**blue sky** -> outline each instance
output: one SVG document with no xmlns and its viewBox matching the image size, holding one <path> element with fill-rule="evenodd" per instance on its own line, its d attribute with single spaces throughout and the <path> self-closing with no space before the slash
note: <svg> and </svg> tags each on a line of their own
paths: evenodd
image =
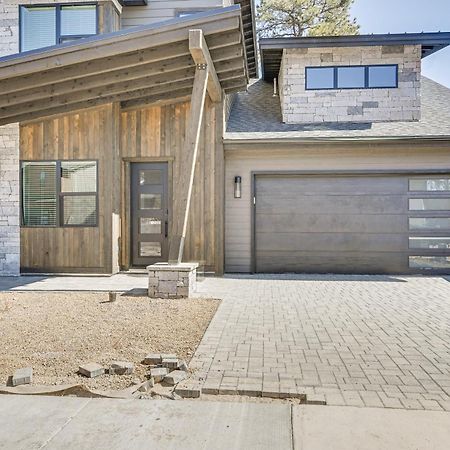
<svg viewBox="0 0 450 450">
<path fill-rule="evenodd" d="M 372 33 L 388 33 L 415 32 L 450 31 L 450 0 L 356 0 L 351 11 L 361 27 L 361 34 Z M 450 88 L 450 46 L 422 60 L 423 62 L 423 74 L 445 85 Z"/>
</svg>

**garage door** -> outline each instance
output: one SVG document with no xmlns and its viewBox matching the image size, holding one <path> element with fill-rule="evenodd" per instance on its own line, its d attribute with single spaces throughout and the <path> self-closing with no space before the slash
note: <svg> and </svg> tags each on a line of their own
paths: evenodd
<svg viewBox="0 0 450 450">
<path fill-rule="evenodd" d="M 254 184 L 255 201 L 254 212 L 254 268 L 256 272 L 355 273 L 415 273 L 419 272 L 450 273 L 450 176 L 445 175 L 415 176 L 382 176 L 368 175 L 348 176 L 271 174 L 267 175 L 255 175 Z"/>
</svg>

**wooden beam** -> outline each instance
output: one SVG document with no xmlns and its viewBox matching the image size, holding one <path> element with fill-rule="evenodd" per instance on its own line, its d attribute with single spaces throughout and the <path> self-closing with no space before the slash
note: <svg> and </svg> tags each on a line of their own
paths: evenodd
<svg viewBox="0 0 450 450">
<path fill-rule="evenodd" d="M 181 90 L 176 92 L 176 97 L 172 92 L 170 96 L 167 93 L 167 98 L 163 98 L 161 95 L 157 96 L 153 96 L 145 97 L 133 100 L 126 101 L 121 103 L 121 112 L 126 112 L 150 107 L 159 106 L 169 105 L 171 104 L 189 102 L 191 97 L 192 89 L 187 89 L 185 90 Z"/>
<path fill-rule="evenodd" d="M 207 45 L 202 30 L 198 29 L 189 31 L 189 49 L 193 59 L 197 66 L 204 65 L 208 71 L 207 84 L 207 89 L 210 97 L 213 102 L 220 102 L 222 99 L 222 91 L 220 83 Z"/>
<path fill-rule="evenodd" d="M 193 81 L 195 70 L 193 66 L 176 71 L 152 76 L 130 81 L 108 84 L 106 80 L 103 86 L 59 96 L 50 97 L 25 103 L 14 104 L 13 106 L 0 107 L 0 118 L 4 118 L 20 114 L 61 106 L 107 97 L 117 94 L 117 95 L 124 94 L 125 96 L 137 91 L 148 88 L 155 88 L 155 93 L 163 92 L 172 88 L 177 88 L 178 85 L 186 87 L 186 81 L 190 87 Z M 157 91 L 160 87 L 161 91 Z"/>
<path fill-rule="evenodd" d="M 193 21 L 190 27 L 188 22 L 173 26 L 150 25 L 144 29 L 138 30 L 122 30 L 111 35 L 83 39 L 78 43 L 57 47 L 55 49 L 34 51 L 30 54 L 6 59 L 0 62 L 0 79 L 2 80 L 13 77 L 39 72 L 50 69 L 55 69 L 79 63 L 81 61 L 95 61 L 101 55 L 105 57 L 112 57 L 122 55 L 134 51 L 159 46 L 174 44 L 187 39 L 188 35 L 188 30 L 194 28 L 196 23 L 202 26 L 203 31 L 207 34 L 226 32 L 240 27 L 240 16 L 229 15 L 221 20 L 211 20 Z"/>
<path fill-rule="evenodd" d="M 153 75 L 157 76 L 166 73 L 168 78 L 172 72 L 190 67 L 194 68 L 191 56 L 187 54 L 185 55 L 176 57 L 161 61 L 137 65 L 131 68 L 123 68 L 104 73 L 97 74 L 89 77 L 83 76 L 64 81 L 24 90 L 12 92 L 7 92 L 0 96 L 0 107 L 42 99 L 46 99 L 50 97 L 101 87 L 108 83 L 125 82 L 131 80 L 136 80 L 143 77 L 147 78 Z"/>
<path fill-rule="evenodd" d="M 9 116 L 0 120 L 0 126 L 12 123 L 29 121 L 47 117 L 61 115 L 75 112 L 86 108 L 90 108 L 110 103 L 152 96 L 166 99 L 172 97 L 174 98 L 180 95 L 180 91 L 185 92 L 186 88 L 192 86 L 192 79 L 185 82 L 170 84 L 155 88 L 145 89 L 118 94 L 100 98 L 96 98 L 77 103 L 73 103 L 66 105 L 45 109 L 41 109 L 37 111 L 26 112 L 13 116 Z"/>
<path fill-rule="evenodd" d="M 192 93 L 190 109 L 183 151 L 183 158 L 181 162 L 180 177 L 177 181 L 179 191 L 174 203 L 173 216 L 173 223 L 170 243 L 169 248 L 169 263 L 181 263 L 183 254 L 191 200 L 200 138 L 200 134 L 204 111 L 209 72 L 205 66 L 197 66 Z"/>
</svg>

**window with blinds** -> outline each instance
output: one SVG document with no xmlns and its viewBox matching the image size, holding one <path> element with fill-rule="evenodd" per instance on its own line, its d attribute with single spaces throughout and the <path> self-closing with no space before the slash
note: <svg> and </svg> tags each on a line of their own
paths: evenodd
<svg viewBox="0 0 450 450">
<path fill-rule="evenodd" d="M 27 51 L 45 47 L 52 46 L 77 39 L 90 36 L 97 34 L 97 8 L 96 4 L 77 4 L 71 5 L 57 4 L 49 6 L 20 6 L 20 51 Z"/>
<path fill-rule="evenodd" d="M 22 162 L 22 226 L 39 227 L 48 226 L 52 227 L 61 226 L 97 226 L 98 215 L 97 178 L 97 161 L 50 161 L 48 162 Z"/>
<path fill-rule="evenodd" d="M 56 162 L 27 162 L 22 164 L 22 196 L 23 224 L 26 226 L 57 226 L 57 194 L 56 171 Z"/>
</svg>

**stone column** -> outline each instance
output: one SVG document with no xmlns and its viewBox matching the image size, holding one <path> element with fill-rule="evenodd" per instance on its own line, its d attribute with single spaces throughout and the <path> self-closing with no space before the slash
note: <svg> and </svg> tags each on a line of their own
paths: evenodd
<svg viewBox="0 0 450 450">
<path fill-rule="evenodd" d="M 20 275 L 20 253 L 19 190 L 19 124 L 10 124 L 0 128 L 0 276 L 13 275 Z M 18 15 L 18 3 L 10 0 L 0 0 L 0 57 L 19 52 L 18 43 L 19 24 Z"/>
</svg>

